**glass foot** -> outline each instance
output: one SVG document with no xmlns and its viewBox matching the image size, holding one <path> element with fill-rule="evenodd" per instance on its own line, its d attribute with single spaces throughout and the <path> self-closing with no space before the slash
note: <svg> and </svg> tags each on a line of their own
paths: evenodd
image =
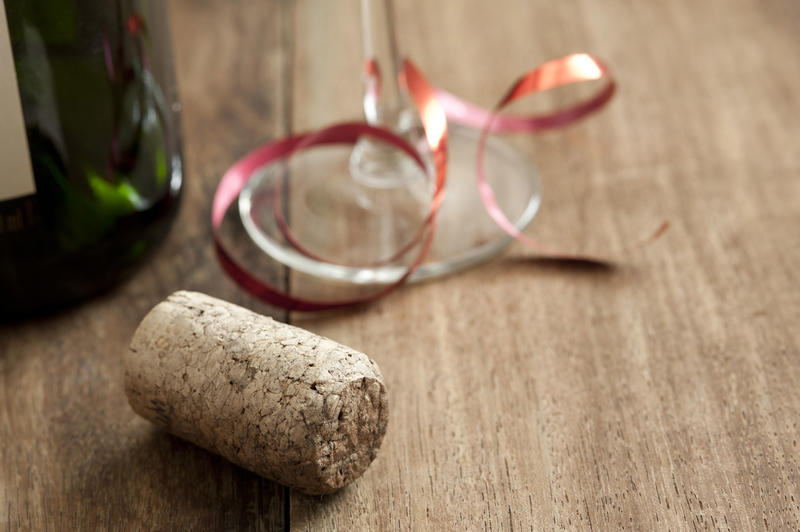
<svg viewBox="0 0 800 532">
<path fill-rule="evenodd" d="M 282 160 L 263 167 L 248 183 L 239 196 L 240 217 L 249 237 L 268 256 L 291 269 L 315 278 L 361 285 L 388 284 L 398 280 L 418 254 L 418 231 L 428 212 L 432 190 L 430 180 L 413 164 L 398 164 L 404 179 L 391 179 L 378 183 L 351 177 L 350 148 L 324 147 L 298 153 L 289 160 Z M 448 129 L 448 172 L 444 201 L 437 216 L 433 243 L 422 265 L 415 270 L 409 280 L 416 281 L 448 274 L 483 262 L 499 254 L 513 240 L 487 215 L 478 192 L 475 173 L 475 155 L 480 132 L 452 124 Z M 485 160 L 487 179 L 494 190 L 498 204 L 521 231 L 531 222 L 540 205 L 540 183 L 537 171 L 524 155 L 500 138 L 490 136 L 486 145 Z M 296 244 L 304 248 L 302 252 L 286 238 L 287 229 Z M 411 248 L 399 258 L 396 254 L 410 243 Z"/>
</svg>

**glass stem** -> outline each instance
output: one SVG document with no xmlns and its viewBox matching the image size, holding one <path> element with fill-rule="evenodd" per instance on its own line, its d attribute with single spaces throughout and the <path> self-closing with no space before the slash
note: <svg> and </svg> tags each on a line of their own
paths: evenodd
<svg viewBox="0 0 800 532">
<path fill-rule="evenodd" d="M 404 88 L 400 86 L 398 79 L 400 60 L 394 32 L 392 0 L 361 0 L 362 41 L 364 56 L 363 80 L 364 84 L 363 107 L 366 121 L 372 125 L 385 127 L 404 137 L 415 146 L 422 149 L 423 157 L 429 158 L 424 145 L 419 142 L 423 137 L 418 116 Z M 368 138 L 362 138 L 353 150 L 350 162 L 351 175 L 359 182 L 372 187 L 387 188 L 409 185 L 410 181 L 425 177 L 425 172 L 418 171 L 407 157 L 394 148 Z"/>
<path fill-rule="evenodd" d="M 380 125 L 396 130 L 405 124 L 400 123 L 404 111 L 409 111 L 409 102 L 404 90 L 398 85 L 398 77 L 400 60 L 395 37 L 391 0 L 361 0 L 362 41 L 364 56 L 364 93 L 363 104 L 366 121 L 372 125 Z"/>
</svg>

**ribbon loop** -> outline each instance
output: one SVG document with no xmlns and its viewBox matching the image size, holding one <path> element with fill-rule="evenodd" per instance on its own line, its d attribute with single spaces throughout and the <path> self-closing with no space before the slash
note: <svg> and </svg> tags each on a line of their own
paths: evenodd
<svg viewBox="0 0 800 532">
<path fill-rule="evenodd" d="M 396 259 L 418 246 L 417 255 L 399 279 L 370 294 L 343 300 L 319 301 L 296 297 L 259 279 L 235 260 L 225 247 L 220 236 L 220 227 L 226 212 L 249 180 L 259 168 L 313 146 L 328 144 L 354 144 L 362 134 L 373 136 L 403 151 L 424 167 L 421 157 L 405 140 L 389 130 L 360 123 L 343 123 L 327 127 L 315 132 L 291 136 L 264 145 L 254 150 L 232 166 L 224 175 L 215 194 L 212 209 L 212 223 L 217 255 L 223 268 L 243 288 L 260 299 L 289 310 L 317 311 L 363 304 L 383 297 L 405 282 L 424 260 L 433 240 L 436 214 L 443 201 L 447 176 L 447 121 L 482 129 L 476 157 L 477 184 L 486 210 L 497 224 L 509 234 L 540 253 L 552 257 L 588 260 L 598 260 L 591 257 L 554 251 L 519 232 L 500 209 L 485 176 L 483 159 L 488 133 L 531 132 L 565 126 L 603 107 L 614 94 L 615 84 L 607 67 L 594 56 L 581 53 L 549 61 L 519 78 L 491 111 L 463 101 L 446 91 L 434 88 L 410 61 L 404 61 L 400 76 L 417 108 L 434 161 L 434 189 L 427 216 L 413 240 L 391 256 Z M 544 115 L 532 116 L 501 115 L 500 111 L 509 104 L 530 94 L 577 82 L 606 79 L 604 86 L 589 99 Z M 281 212 L 279 202 L 280 194 L 274 194 L 274 209 L 277 222 L 290 245 L 301 253 L 321 261 L 326 260 L 310 253 L 294 237 Z M 365 74 L 372 79 L 372 91 L 380 91 L 380 71 L 375 63 L 367 60 Z"/>
</svg>

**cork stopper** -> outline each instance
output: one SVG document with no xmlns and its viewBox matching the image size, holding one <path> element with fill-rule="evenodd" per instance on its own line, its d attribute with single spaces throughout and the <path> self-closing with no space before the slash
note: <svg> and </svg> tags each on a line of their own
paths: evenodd
<svg viewBox="0 0 800 532">
<path fill-rule="evenodd" d="M 332 493 L 358 478 L 376 457 L 388 423 L 388 403 L 386 389 L 378 366 L 364 354 L 313 333 L 274 320 L 204 294 L 182 291 L 174 293 L 150 311 L 138 327 L 125 357 L 125 390 L 133 410 L 162 428 L 265 477 L 310 494 Z"/>
</svg>

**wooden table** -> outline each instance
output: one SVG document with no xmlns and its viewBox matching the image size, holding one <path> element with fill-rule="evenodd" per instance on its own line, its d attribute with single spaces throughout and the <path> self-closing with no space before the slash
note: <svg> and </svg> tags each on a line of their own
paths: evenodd
<svg viewBox="0 0 800 532">
<path fill-rule="evenodd" d="M 171 5 L 178 74 L 183 101 L 187 182 L 181 214 L 164 247 L 133 279 L 113 292 L 56 316 L 0 327 L 0 527 L 11 530 L 144 529 L 452 530 L 629 529 L 797 529 L 800 525 L 800 116 L 800 4 L 791 0 L 726 0 L 651 2 L 527 1 L 396 2 L 401 45 L 434 81 L 473 101 L 490 106 L 516 75 L 551 57 L 588 50 L 608 60 L 621 85 L 609 109 L 576 126 L 521 140 L 545 178 L 545 204 L 529 231 L 543 240 L 617 252 L 667 218 L 673 227 L 659 242 L 628 255 L 615 270 L 584 269 L 535 259 L 521 246 L 486 266 L 430 283 L 410 286 L 364 310 L 316 317 L 285 315 L 247 296 L 222 273 L 213 256 L 209 220 L 211 195 L 226 166 L 262 140 L 359 115 L 359 39 L 356 1 L 172 0 Z M 139 319 L 156 302 L 180 287 L 204 291 L 319 332 L 373 355 L 387 379 L 391 397 L 391 423 L 379 457 L 361 479 L 335 496 L 306 498 L 157 430 L 130 411 L 121 388 L 121 355 Z"/>
</svg>

